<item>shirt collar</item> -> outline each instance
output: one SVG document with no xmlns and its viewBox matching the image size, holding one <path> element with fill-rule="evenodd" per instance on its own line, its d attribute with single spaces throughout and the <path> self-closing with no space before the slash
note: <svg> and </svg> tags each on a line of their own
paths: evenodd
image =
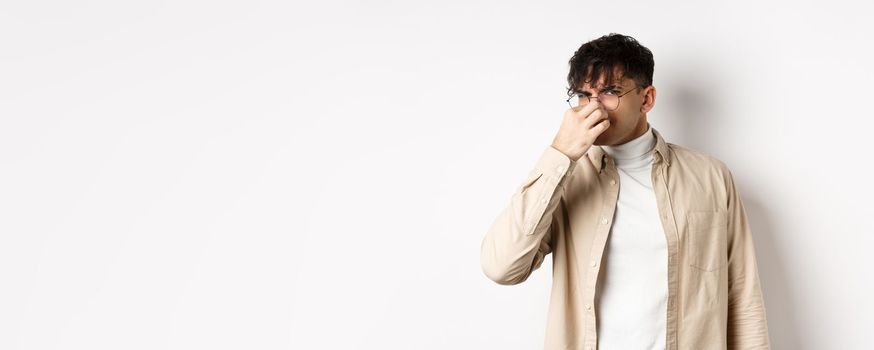
<svg viewBox="0 0 874 350">
<path fill-rule="evenodd" d="M 671 152 L 666 141 L 655 127 L 650 126 L 651 129 L 656 138 L 655 150 L 653 155 L 655 164 L 659 163 L 663 160 L 666 166 L 670 166 L 671 160 Z M 600 173 L 605 167 L 609 156 L 603 149 L 601 146 L 592 146 L 587 153 L 598 168 Z"/>
</svg>

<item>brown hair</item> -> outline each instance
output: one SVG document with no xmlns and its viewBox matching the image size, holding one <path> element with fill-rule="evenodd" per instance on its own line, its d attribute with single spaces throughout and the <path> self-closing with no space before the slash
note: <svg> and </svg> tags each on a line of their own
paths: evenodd
<svg viewBox="0 0 874 350">
<path fill-rule="evenodd" d="M 577 50 L 569 61 L 570 70 L 567 77 L 568 85 L 567 92 L 569 96 L 582 87 L 585 82 L 591 84 L 603 75 L 605 84 L 609 85 L 618 79 L 614 79 L 614 69 L 618 69 L 622 72 L 623 76 L 634 80 L 637 86 L 638 93 L 641 89 L 651 85 L 654 68 L 654 60 L 651 51 L 640 44 L 632 37 L 615 33 L 610 33 L 599 38 L 585 43 Z"/>
</svg>

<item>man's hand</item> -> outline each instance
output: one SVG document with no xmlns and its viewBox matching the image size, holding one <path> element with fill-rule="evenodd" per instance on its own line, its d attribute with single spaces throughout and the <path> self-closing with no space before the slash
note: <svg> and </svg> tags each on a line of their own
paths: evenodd
<svg viewBox="0 0 874 350">
<path fill-rule="evenodd" d="M 603 109 L 599 101 L 596 99 L 577 110 L 570 108 L 565 112 L 560 129 L 553 141 L 552 146 L 566 155 L 571 159 L 575 161 L 584 155 L 599 135 L 605 131 L 610 125 L 606 110 Z"/>
</svg>

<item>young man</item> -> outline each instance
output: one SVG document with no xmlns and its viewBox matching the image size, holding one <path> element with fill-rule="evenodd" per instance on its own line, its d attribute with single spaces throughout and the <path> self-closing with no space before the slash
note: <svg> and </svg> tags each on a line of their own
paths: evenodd
<svg viewBox="0 0 874 350">
<path fill-rule="evenodd" d="M 617 350 L 622 349 L 770 349 L 767 324 L 750 227 L 732 174 L 724 163 L 708 155 L 667 142 L 647 121 L 647 113 L 655 106 L 656 90 L 652 83 L 654 64 L 652 53 L 631 37 L 612 33 L 582 45 L 571 58 L 568 79 L 571 108 L 566 111 L 557 134 L 486 234 L 481 245 L 481 267 L 486 276 L 499 284 L 512 285 L 525 281 L 542 263 L 547 254 L 553 253 L 553 278 L 545 342 L 545 349 Z"/>
</svg>

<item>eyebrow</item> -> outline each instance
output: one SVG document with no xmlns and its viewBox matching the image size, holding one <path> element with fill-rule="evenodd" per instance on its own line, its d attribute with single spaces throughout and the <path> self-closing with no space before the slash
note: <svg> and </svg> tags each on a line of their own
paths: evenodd
<svg viewBox="0 0 874 350">
<path fill-rule="evenodd" d="M 620 85 L 622 84 L 615 84 L 613 85 L 609 85 L 604 87 L 600 90 L 601 92 L 609 90 L 617 89 L 622 89 L 624 88 Z M 577 90 L 574 91 L 576 92 L 584 94 L 591 94 L 588 92 L 577 89 Z"/>
</svg>

